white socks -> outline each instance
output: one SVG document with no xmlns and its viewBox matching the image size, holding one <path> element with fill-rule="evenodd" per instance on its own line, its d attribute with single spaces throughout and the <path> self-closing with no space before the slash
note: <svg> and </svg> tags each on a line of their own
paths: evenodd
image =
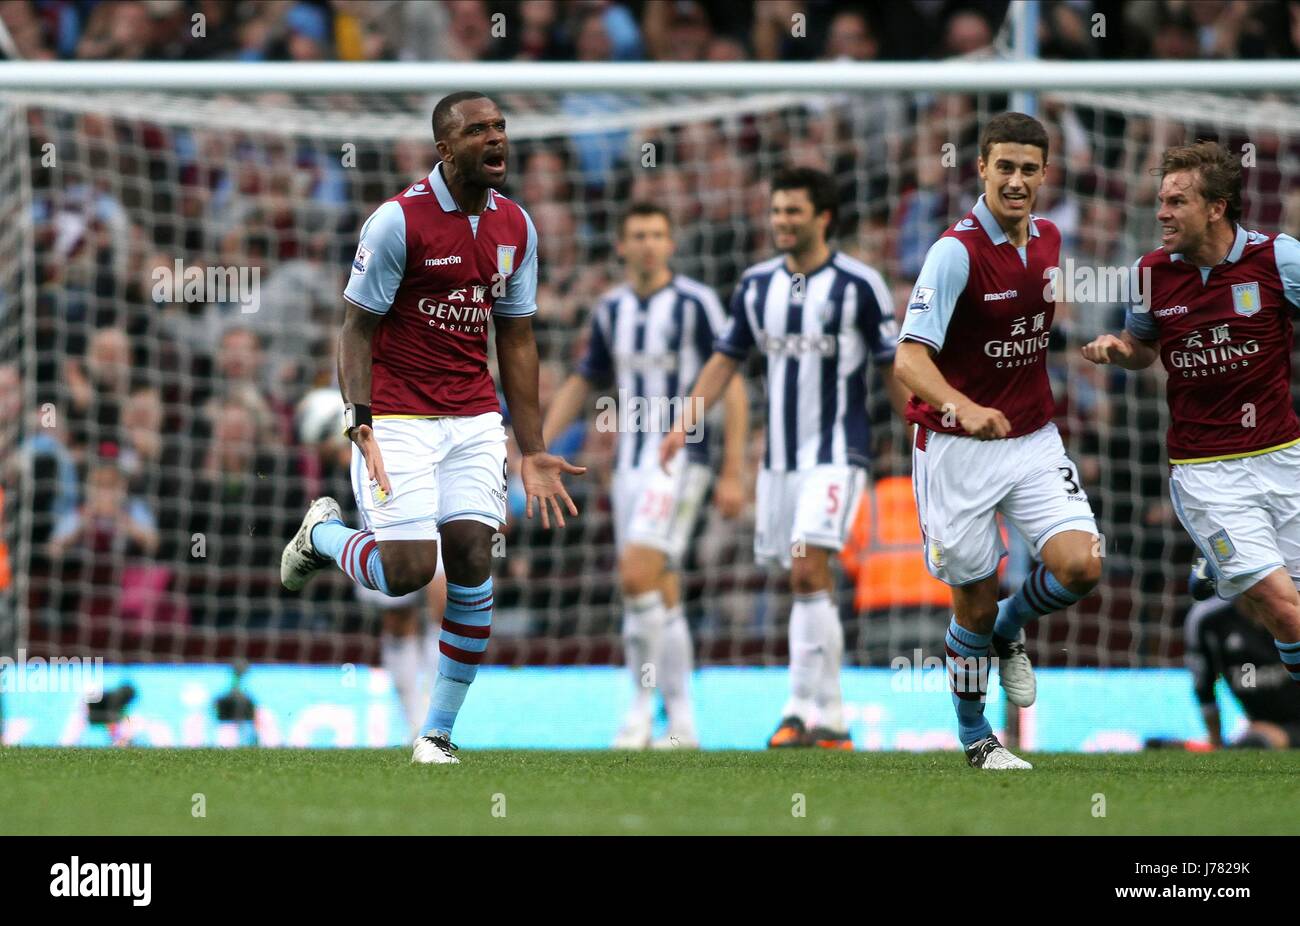
<svg viewBox="0 0 1300 926">
<path fill-rule="evenodd" d="M 843 632 L 837 609 L 828 592 L 822 591 L 807 595 L 796 595 L 791 611 L 789 630 L 790 668 L 790 696 L 783 711 L 783 716 L 797 716 L 809 726 L 816 724 L 838 731 L 844 730 L 840 676 L 843 648 Z"/>
<path fill-rule="evenodd" d="M 653 709 L 653 688 L 659 687 L 669 719 L 670 735 L 694 740 L 696 734 L 688 682 L 693 668 L 693 655 L 689 629 L 680 604 L 670 609 L 665 607 L 661 592 L 655 590 L 627 599 L 623 628 L 625 657 L 634 687 L 633 712 L 649 716 Z M 651 667 L 652 675 L 647 672 L 647 666 Z"/>
<path fill-rule="evenodd" d="M 381 637 L 381 665 L 392 677 L 408 726 L 415 730 L 424 716 L 427 696 L 421 683 L 421 676 L 425 663 L 421 635 L 399 636 L 383 633 Z"/>
<path fill-rule="evenodd" d="M 625 600 L 623 635 L 626 663 L 632 679 L 634 690 L 633 711 L 649 715 L 652 709 L 652 690 L 659 682 L 663 667 L 659 664 L 662 635 L 667 621 L 667 614 L 661 593 L 655 590 Z"/>
<path fill-rule="evenodd" d="M 668 734 L 682 739 L 693 740 L 697 737 L 689 688 L 689 682 L 693 667 L 693 653 L 688 624 L 680 604 L 667 611 L 667 621 L 662 640 L 659 662 L 659 686 L 669 720 Z"/>
<path fill-rule="evenodd" d="M 828 595 L 825 599 L 822 618 L 825 647 L 821 680 L 817 692 L 816 701 L 819 713 L 818 725 L 839 732 L 845 731 L 841 686 L 841 669 L 844 644 L 843 628 L 835 604 Z"/>
</svg>

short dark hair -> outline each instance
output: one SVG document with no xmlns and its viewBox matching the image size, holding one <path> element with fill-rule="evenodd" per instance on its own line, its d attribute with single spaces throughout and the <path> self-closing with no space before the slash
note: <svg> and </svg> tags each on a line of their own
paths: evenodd
<svg viewBox="0 0 1300 926">
<path fill-rule="evenodd" d="M 618 227 L 619 237 L 623 235 L 628 221 L 633 217 L 654 216 L 662 216 L 668 224 L 671 232 L 673 223 L 670 213 L 664 207 L 647 201 L 638 201 L 631 204 L 620 217 Z"/>
<path fill-rule="evenodd" d="M 1235 226 L 1242 215 L 1242 166 L 1237 157 L 1219 143 L 1211 140 L 1200 140 L 1193 144 L 1169 148 L 1163 154 L 1161 163 L 1156 172 L 1163 178 L 1166 174 L 1183 171 L 1195 171 L 1199 178 L 1199 191 L 1207 202 L 1226 200 L 1225 218 Z"/>
<path fill-rule="evenodd" d="M 988 120 L 981 133 L 979 143 L 980 157 L 987 162 L 993 145 L 1000 143 L 1011 143 L 1037 146 L 1042 150 L 1044 165 L 1047 161 L 1049 153 L 1049 141 L 1046 129 L 1037 119 L 1019 112 L 1004 112 Z"/>
<path fill-rule="evenodd" d="M 771 189 L 773 193 L 780 190 L 805 190 L 817 215 L 825 211 L 830 212 L 830 223 L 828 227 L 828 234 L 833 234 L 837 224 L 840 197 L 837 183 L 830 174 L 812 167 L 797 166 L 780 168 L 771 180 Z"/>
<path fill-rule="evenodd" d="M 435 106 L 432 115 L 432 128 L 435 141 L 440 140 L 450 133 L 452 126 L 452 109 L 458 104 L 465 101 L 477 99 L 490 99 L 486 94 L 476 91 L 458 91 L 443 97 Z"/>
</svg>

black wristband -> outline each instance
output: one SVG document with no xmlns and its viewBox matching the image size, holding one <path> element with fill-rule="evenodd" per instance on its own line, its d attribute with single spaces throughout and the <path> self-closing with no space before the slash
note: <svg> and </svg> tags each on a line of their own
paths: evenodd
<svg viewBox="0 0 1300 926">
<path fill-rule="evenodd" d="M 354 428 L 364 425 L 373 427 L 372 409 L 369 405 L 346 403 L 344 413 L 345 432 L 350 438 Z"/>
</svg>

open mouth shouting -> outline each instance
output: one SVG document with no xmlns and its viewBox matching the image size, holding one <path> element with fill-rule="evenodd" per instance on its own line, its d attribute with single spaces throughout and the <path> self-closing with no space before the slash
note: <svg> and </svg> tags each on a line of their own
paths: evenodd
<svg viewBox="0 0 1300 926">
<path fill-rule="evenodd" d="M 507 160 L 504 151 L 489 151 L 484 154 L 481 163 L 485 173 L 494 180 L 499 180 L 505 176 L 506 172 Z"/>
</svg>

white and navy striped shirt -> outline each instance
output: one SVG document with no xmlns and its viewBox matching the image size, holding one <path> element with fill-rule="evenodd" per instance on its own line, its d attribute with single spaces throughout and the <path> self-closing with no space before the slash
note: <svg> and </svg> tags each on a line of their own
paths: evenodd
<svg viewBox="0 0 1300 926">
<path fill-rule="evenodd" d="M 773 471 L 796 471 L 822 464 L 867 466 L 869 458 L 869 420 L 866 403 L 867 358 L 891 364 L 897 343 L 897 327 L 888 288 L 878 271 L 843 254 L 834 251 L 827 262 L 801 279 L 793 278 L 781 256 L 758 264 L 746 270 L 732 297 L 730 323 L 714 349 L 741 360 L 755 347 L 767 355 L 768 422 L 764 468 Z"/>
<path fill-rule="evenodd" d="M 675 420 L 659 420 L 669 400 L 678 400 L 696 379 L 726 321 L 726 313 L 713 289 L 685 276 L 675 275 L 668 284 L 642 300 L 629 283 L 618 286 L 601 297 L 593 312 L 587 353 L 577 366 L 578 372 L 593 382 L 615 383 L 621 416 L 625 415 L 630 427 L 620 427 L 617 466 L 621 469 L 658 465 L 658 441 Z M 688 460 L 706 463 L 708 439 L 687 443 Z"/>
</svg>

